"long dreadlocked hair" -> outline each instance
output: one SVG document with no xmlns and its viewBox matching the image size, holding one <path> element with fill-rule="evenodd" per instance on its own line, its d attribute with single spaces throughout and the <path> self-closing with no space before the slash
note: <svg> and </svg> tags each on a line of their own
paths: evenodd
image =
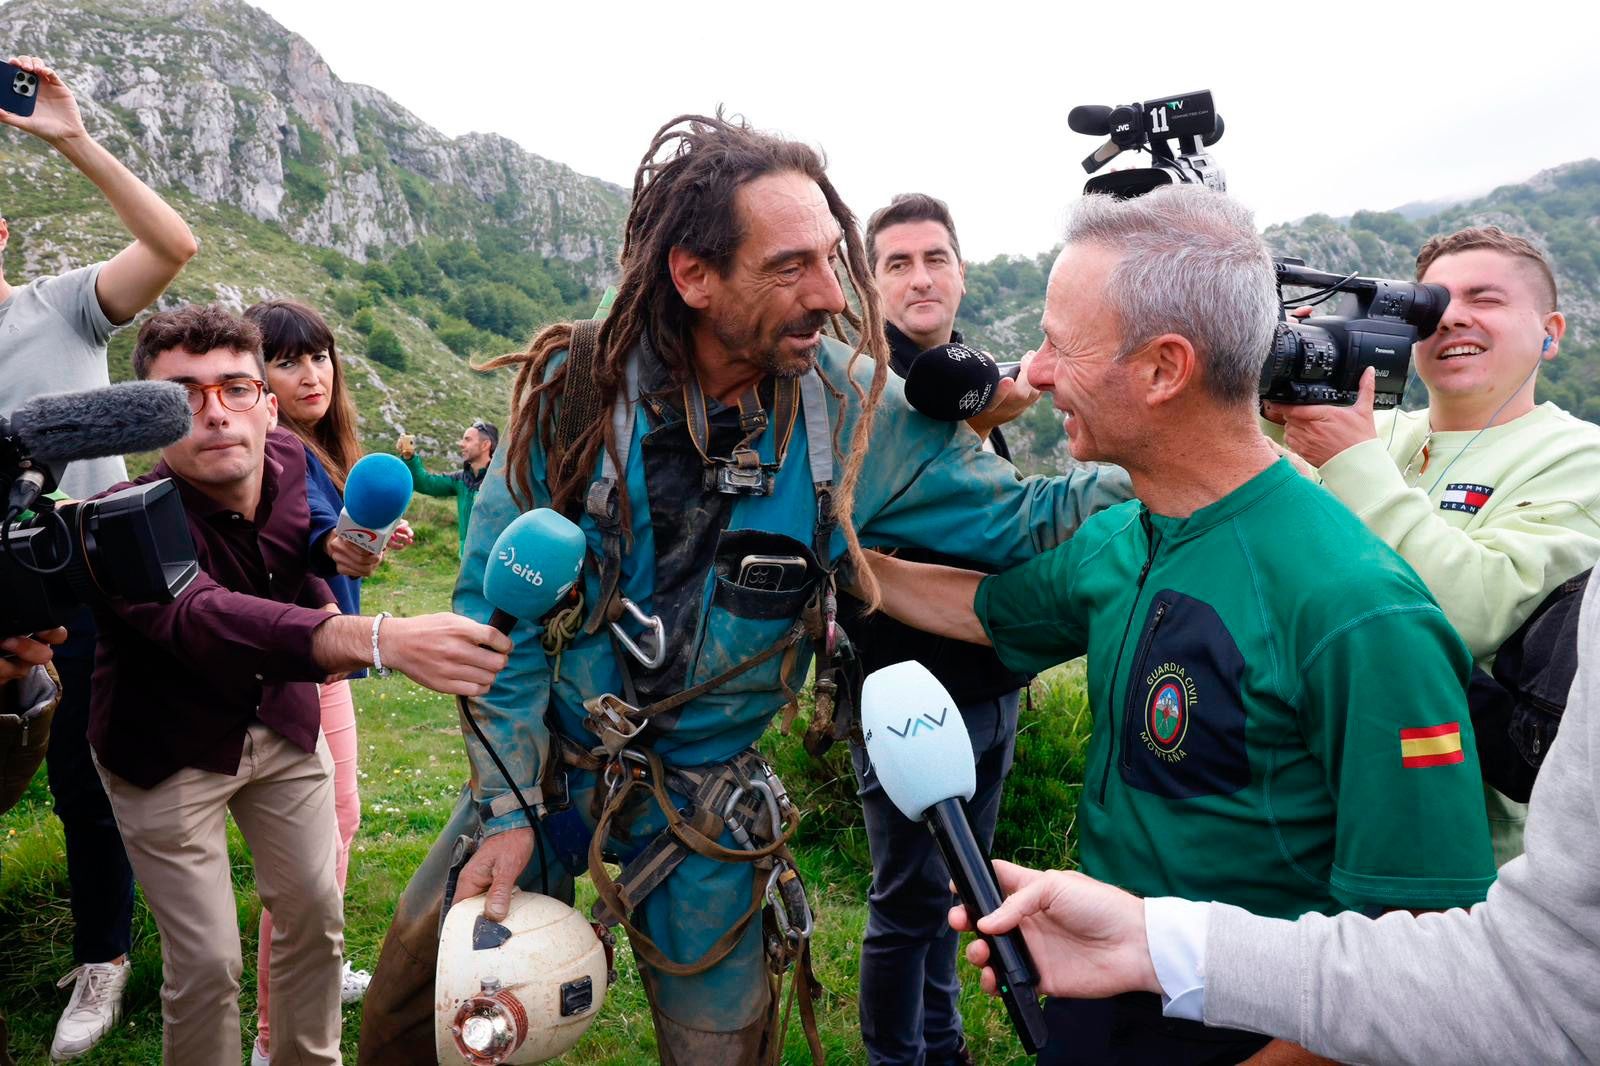
<svg viewBox="0 0 1600 1066">
<path fill-rule="evenodd" d="M 844 280 L 860 313 L 847 304 L 842 325 L 835 317 L 832 331 L 845 340 L 847 325 L 856 337 L 847 375 L 861 407 L 849 444 L 835 507 L 864 600 L 875 609 L 881 597 L 865 561 L 852 519 L 853 500 L 868 447 L 875 411 L 887 378 L 889 356 L 881 308 L 855 218 L 828 180 L 822 156 L 809 146 L 755 131 L 742 120 L 727 121 L 719 108 L 716 116 L 682 115 L 660 127 L 637 169 L 620 258 L 622 274 L 614 304 L 600 331 L 592 378 L 608 413 L 625 378 L 625 358 L 648 329 L 656 352 L 680 384 L 692 373 L 694 311 L 681 300 L 669 273 L 669 252 L 679 246 L 712 265 L 725 278 L 743 237 L 734 196 L 743 185 L 769 174 L 798 173 L 816 182 L 844 236 Z M 571 516 L 580 511 L 602 446 L 624 470 L 626 456 L 619 456 L 610 417 L 601 417 L 583 431 L 565 454 L 551 455 L 555 433 L 555 401 L 564 394 L 568 362 L 546 376 L 550 360 L 569 346 L 573 325 L 560 322 L 540 330 L 525 352 L 505 355 L 479 365 L 478 370 L 519 367 L 512 390 L 506 476 L 511 495 L 524 507 L 532 505 L 529 457 L 536 436 L 547 457 L 547 483 L 554 508 Z M 852 371 L 863 353 L 874 362 L 869 388 L 864 391 Z M 631 529 L 631 510 L 624 483 L 618 486 L 623 530 Z M 840 455 L 841 418 L 834 428 L 833 450 Z M 838 402 L 844 393 L 824 380 Z"/>
</svg>

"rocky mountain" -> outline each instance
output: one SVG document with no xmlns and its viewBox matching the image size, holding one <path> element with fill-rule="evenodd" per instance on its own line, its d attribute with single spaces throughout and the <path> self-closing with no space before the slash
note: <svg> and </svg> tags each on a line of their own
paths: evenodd
<svg viewBox="0 0 1600 1066">
<path fill-rule="evenodd" d="M 424 236 L 464 236 L 484 220 L 519 232 L 528 250 L 582 265 L 585 274 L 598 282 L 609 275 L 627 202 L 624 190 L 522 150 L 501 136 L 478 134 L 448 139 L 374 88 L 342 82 L 306 40 L 240 0 L 15 0 L 0 8 L 0 39 L 10 51 L 45 55 L 77 92 L 88 127 L 137 172 L 161 185 L 182 187 L 203 203 L 233 205 L 257 220 L 276 224 L 299 243 L 334 249 L 360 261 L 372 250 L 406 244 Z"/>
<path fill-rule="evenodd" d="M 1460 203 L 1429 205 L 1428 210 L 1360 211 L 1343 220 L 1315 214 L 1297 222 L 1269 227 L 1263 234 L 1275 254 L 1299 256 L 1308 266 L 1332 272 L 1410 280 L 1417 250 L 1428 237 L 1474 225 L 1494 225 L 1535 242 L 1553 262 L 1568 330 L 1559 358 L 1542 369 L 1538 394 L 1589 420 L 1600 422 L 1600 160 L 1584 160 L 1544 171 L 1525 182 L 1497 188 L 1486 195 Z M 1034 258 L 1004 257 L 982 264 L 968 264 L 968 296 L 962 306 L 962 328 L 975 340 L 1009 359 L 1036 345 L 1045 284 L 1053 253 Z M 1019 438 L 1020 465 L 1029 470 L 1057 469 L 1065 454 L 1059 424 L 1042 405 L 1032 410 L 1011 435 Z M 1407 392 L 1407 406 L 1426 404 L 1426 388 L 1415 379 Z"/>
</svg>

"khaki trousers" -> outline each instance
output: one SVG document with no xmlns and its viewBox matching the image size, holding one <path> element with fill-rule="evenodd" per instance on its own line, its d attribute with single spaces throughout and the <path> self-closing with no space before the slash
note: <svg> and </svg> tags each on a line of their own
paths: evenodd
<svg viewBox="0 0 1600 1066">
<path fill-rule="evenodd" d="M 147 791 L 97 765 L 133 867 L 160 930 L 163 962 L 163 1061 L 170 1066 L 238 1066 L 242 1052 L 238 995 L 243 964 L 226 836 L 226 813 L 231 811 L 251 851 L 259 895 L 276 917 L 272 939 L 270 1022 L 273 1066 L 308 1066 L 340 1063 L 340 988 L 343 935 L 342 901 L 335 874 L 337 845 L 331 758 L 324 738 L 309 755 L 260 723 L 250 726 L 236 776 L 185 768 Z"/>
</svg>

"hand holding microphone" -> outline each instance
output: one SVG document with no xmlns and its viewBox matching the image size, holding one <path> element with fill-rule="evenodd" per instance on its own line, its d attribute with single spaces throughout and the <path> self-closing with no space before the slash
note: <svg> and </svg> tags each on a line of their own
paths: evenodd
<svg viewBox="0 0 1600 1066">
<path fill-rule="evenodd" d="M 1016 417 L 1039 397 L 1040 393 L 1027 383 L 1024 371 L 1028 361 L 998 364 L 988 353 L 964 344 L 950 343 L 933 347 L 920 354 L 912 364 L 905 381 L 905 392 L 908 403 L 920 413 L 939 421 L 971 421 L 980 435 L 986 436 L 989 430 Z"/>
<path fill-rule="evenodd" d="M 908 660 L 868 674 L 863 687 L 861 719 L 867 750 L 884 793 L 909 820 L 927 822 L 967 911 L 976 921 L 1001 908 L 1003 899 L 993 865 L 974 835 L 963 803 L 975 792 L 975 766 L 970 740 L 952 697 L 923 665 Z M 1039 976 L 1020 933 L 981 931 L 1001 997 L 1026 1052 L 1034 1055 L 1048 1040 L 1037 989 Z"/>
<path fill-rule="evenodd" d="M 344 568 L 346 561 L 358 572 L 349 576 L 369 576 L 400 523 L 413 493 L 412 475 L 402 461 L 387 453 L 371 453 L 358 460 L 351 469 L 346 481 L 345 502 L 334 531 L 334 540 L 328 543 L 329 554 Z M 361 560 L 347 549 L 337 553 L 335 542 L 340 540 L 352 545 L 371 556 L 369 560 Z"/>
</svg>

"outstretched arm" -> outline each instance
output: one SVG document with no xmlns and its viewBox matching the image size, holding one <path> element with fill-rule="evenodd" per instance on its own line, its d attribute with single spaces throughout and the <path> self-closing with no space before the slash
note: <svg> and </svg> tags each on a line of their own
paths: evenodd
<svg viewBox="0 0 1600 1066">
<path fill-rule="evenodd" d="M 991 643 L 974 611 L 974 597 L 984 574 L 952 567 L 913 562 L 877 553 L 868 553 L 867 557 L 880 586 L 883 611 L 892 617 L 924 631 L 964 641 L 986 645 Z"/>
<path fill-rule="evenodd" d="M 116 325 L 126 322 L 158 298 L 198 249 L 194 236 L 184 221 L 168 204 L 86 132 L 73 94 L 59 76 L 36 56 L 18 56 L 11 63 L 39 77 L 36 111 L 25 117 L 0 110 L 0 121 L 48 142 L 99 188 L 135 240 L 102 268 L 96 282 L 96 296 L 107 319 Z"/>
</svg>

